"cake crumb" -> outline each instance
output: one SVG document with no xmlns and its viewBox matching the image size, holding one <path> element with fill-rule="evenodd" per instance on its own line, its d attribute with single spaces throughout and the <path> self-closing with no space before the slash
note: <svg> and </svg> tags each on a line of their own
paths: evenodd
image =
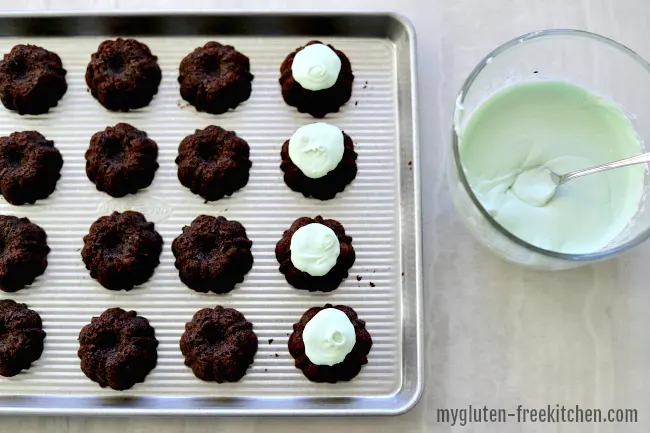
<svg viewBox="0 0 650 433">
<path fill-rule="evenodd" d="M 357 281 L 361 281 L 362 280 L 362 276 L 358 275 L 356 277 Z"/>
<path fill-rule="evenodd" d="M 372 282 L 369 283 L 370 287 L 375 287 L 376 285 Z"/>
<path fill-rule="evenodd" d="M 409 161 L 408 164 L 410 167 L 412 165 L 412 161 Z"/>
<path fill-rule="evenodd" d="M 355 104 L 353 105 L 357 106 L 358 105 L 358 101 L 355 101 Z"/>
<path fill-rule="evenodd" d="M 278 353 L 275 353 L 275 356 L 276 358 L 279 357 Z"/>
<path fill-rule="evenodd" d="M 404 272 L 401 272 L 401 276 L 404 276 Z"/>
<path fill-rule="evenodd" d="M 268 339 L 268 344 L 272 344 L 274 340 L 275 339 L 272 338 Z"/>
</svg>

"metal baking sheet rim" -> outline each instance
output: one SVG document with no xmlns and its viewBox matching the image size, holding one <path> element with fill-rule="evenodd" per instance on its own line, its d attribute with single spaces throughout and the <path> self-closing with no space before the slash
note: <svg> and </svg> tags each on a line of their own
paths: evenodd
<svg viewBox="0 0 650 433">
<path fill-rule="evenodd" d="M 239 10 L 225 10 L 212 13 L 199 10 L 115 11 L 13 11 L 0 14 L 0 19 L 76 18 L 91 17 L 95 18 L 146 17 L 157 18 L 190 16 L 239 17 L 244 18 L 259 15 L 273 16 L 279 18 L 389 18 L 406 33 L 409 59 L 409 93 L 411 121 L 409 122 L 413 177 L 413 251 L 415 282 L 414 292 L 407 293 L 412 297 L 411 318 L 415 318 L 415 334 L 403 337 L 415 342 L 414 357 L 403 366 L 403 384 L 398 392 L 388 397 L 320 398 L 316 397 L 264 398 L 146 397 L 76 397 L 0 396 L 0 415 L 79 416 L 356 416 L 391 416 L 404 414 L 416 406 L 422 395 L 424 388 L 423 294 L 420 160 L 416 69 L 416 44 L 414 27 L 408 18 L 393 11 L 368 11 L 360 10 L 332 11 L 304 10 L 289 11 Z M 405 389 L 404 383 L 409 383 L 409 389 Z M 404 121 L 401 114 L 398 122 Z"/>
</svg>

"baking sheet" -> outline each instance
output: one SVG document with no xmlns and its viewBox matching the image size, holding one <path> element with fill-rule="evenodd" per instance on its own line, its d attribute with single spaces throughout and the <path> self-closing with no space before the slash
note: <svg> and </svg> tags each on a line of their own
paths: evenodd
<svg viewBox="0 0 650 433">
<path fill-rule="evenodd" d="M 319 37 L 348 54 L 355 74 L 352 100 L 339 113 L 328 115 L 325 121 L 335 124 L 352 137 L 359 155 L 357 179 L 332 201 L 320 202 L 291 191 L 283 182 L 279 155 L 282 144 L 296 128 L 316 120 L 283 103 L 278 82 L 279 66 L 286 55 L 312 38 L 305 36 L 137 36 L 157 57 L 164 76 L 157 96 L 147 108 L 127 113 L 107 112 L 88 92 L 83 77 L 90 55 L 104 39 L 114 38 L 114 33 L 99 36 L 55 37 L 0 37 L 0 53 L 6 53 L 17 43 L 37 44 L 59 54 L 67 71 L 68 91 L 57 107 L 44 116 L 22 116 L 0 108 L 0 134 L 7 135 L 14 131 L 36 130 L 55 142 L 65 161 L 55 193 L 34 205 L 17 207 L 0 200 L 0 213 L 27 217 L 45 229 L 51 250 L 47 272 L 30 287 L 13 294 L 0 295 L 29 305 L 41 315 L 47 335 L 43 356 L 29 370 L 13 378 L 0 379 L 1 410 L 65 413 L 162 413 L 179 411 L 190 414 L 281 413 L 284 407 L 295 413 L 323 413 L 352 410 L 356 413 L 381 413 L 382 404 L 371 406 L 372 399 L 385 402 L 385 413 L 401 409 L 395 398 L 406 387 L 404 381 L 419 383 L 419 376 L 406 376 L 403 353 L 406 335 L 403 298 L 408 289 L 417 296 L 416 287 L 407 287 L 406 279 L 417 281 L 416 269 L 403 266 L 403 243 L 417 240 L 403 238 L 403 190 L 413 189 L 413 163 L 401 155 L 396 44 L 387 38 Z M 308 308 L 329 303 L 351 305 L 366 322 L 374 342 L 367 364 L 354 381 L 332 385 L 311 383 L 294 366 L 286 344 L 293 325 Z M 82 374 L 76 353 L 80 328 L 108 308 L 118 306 L 148 318 L 159 341 L 158 364 L 144 382 L 123 393 L 101 388 Z M 154 223 L 165 241 L 160 264 L 151 280 L 129 292 L 109 292 L 90 277 L 81 259 L 82 238 L 98 216 L 128 209 L 138 210 Z M 253 244 L 254 265 L 244 282 L 227 295 L 195 293 L 180 282 L 171 251 L 172 240 L 199 214 L 218 215 L 243 223 Z M 340 221 L 352 237 L 357 257 L 348 279 L 331 294 L 308 293 L 291 288 L 279 272 L 273 247 L 296 217 L 318 215 Z M 237 383 L 219 384 L 199 381 L 185 365 L 178 344 L 185 325 L 199 309 L 219 305 L 238 309 L 252 322 L 259 339 L 259 350 L 246 376 Z M 178 183 L 174 161 L 180 141 L 187 135 L 212 124 L 235 131 L 250 144 L 252 165 L 249 184 L 231 197 L 208 203 Z M 217 116 L 199 112 L 180 98 L 176 74 L 182 57 L 211 39 L 232 45 L 249 57 L 254 78 L 252 97 L 234 111 Z M 151 186 L 133 196 L 115 199 L 96 190 L 85 174 L 84 154 L 93 133 L 120 122 L 127 122 L 144 131 L 159 144 L 159 169 Z M 407 221 L 415 231 L 419 214 Z M 77 400 L 77 409 L 63 407 Z M 362 401 L 367 410 L 357 410 Z"/>
</svg>

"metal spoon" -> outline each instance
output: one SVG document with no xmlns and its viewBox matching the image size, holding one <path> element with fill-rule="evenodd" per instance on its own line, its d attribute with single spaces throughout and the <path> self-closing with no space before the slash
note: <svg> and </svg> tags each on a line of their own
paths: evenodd
<svg viewBox="0 0 650 433">
<path fill-rule="evenodd" d="M 584 176 L 593 174 L 612 169 L 638 164 L 650 162 L 650 152 L 639 155 L 592 167 L 567 173 L 562 175 L 559 175 L 549 169 L 552 181 L 558 186 L 563 184 L 573 179 Z"/>
<path fill-rule="evenodd" d="M 523 201 L 531 205 L 540 207 L 545 205 L 555 194 L 557 187 L 573 179 L 584 176 L 608 170 L 636 164 L 646 163 L 650 162 L 650 153 L 639 155 L 621 160 L 608 163 L 585 169 L 575 171 L 560 175 L 545 166 L 538 166 L 523 171 L 518 174 L 510 188 L 515 195 Z"/>
</svg>

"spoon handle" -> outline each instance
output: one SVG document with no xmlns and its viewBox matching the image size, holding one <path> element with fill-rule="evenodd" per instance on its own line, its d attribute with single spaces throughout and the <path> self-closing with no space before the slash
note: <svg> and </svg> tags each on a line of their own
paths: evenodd
<svg viewBox="0 0 650 433">
<path fill-rule="evenodd" d="M 562 175 L 558 182 L 558 186 L 570 180 L 580 177 L 612 169 L 638 164 L 650 162 L 650 152 L 620 160 L 581 170 L 579 170 Z"/>
</svg>

